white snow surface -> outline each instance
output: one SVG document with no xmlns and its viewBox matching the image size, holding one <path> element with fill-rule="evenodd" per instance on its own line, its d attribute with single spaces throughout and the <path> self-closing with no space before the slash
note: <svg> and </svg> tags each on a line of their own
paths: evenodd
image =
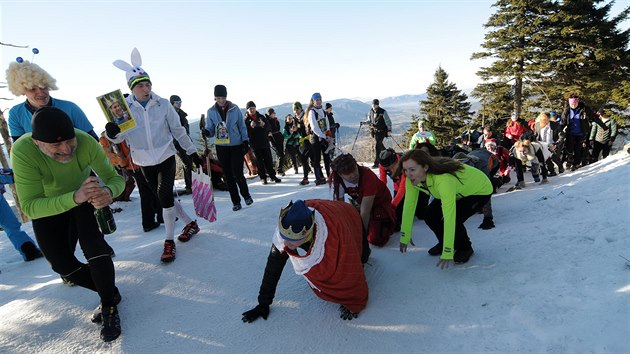
<svg viewBox="0 0 630 354">
<path fill-rule="evenodd" d="M 368 306 L 352 322 L 339 319 L 338 306 L 317 298 L 302 277 L 295 274 L 289 261 L 285 267 L 268 320 L 242 323 L 241 313 L 254 307 L 280 209 L 292 199 L 331 198 L 329 186 L 298 186 L 302 176 L 291 169 L 280 184 L 262 185 L 257 178 L 247 180 L 255 203 L 232 213 L 228 192 L 215 192 L 219 220 L 213 223 L 200 220 L 201 232 L 188 243 L 177 242 L 177 260 L 168 266 L 159 262 L 164 238 L 164 226 L 145 234 L 141 229 L 139 200 L 136 189 L 131 202 L 115 204 L 125 211 L 115 214 L 118 230 L 106 238 L 115 250 L 116 281 L 124 299 L 119 306 L 123 335 L 109 344 L 99 340 L 99 325 L 90 322 L 89 316 L 98 303 L 97 294 L 85 289 L 65 286 L 44 259 L 24 263 L 5 236 L 0 237 L 0 353 L 232 353 L 236 352 L 347 353 L 419 352 L 488 353 L 630 353 L 630 264 L 620 256 L 630 259 L 629 208 L 630 156 L 620 153 L 576 171 L 551 177 L 548 185 L 534 184 L 528 172 L 526 189 L 505 194 L 506 185 L 492 199 L 496 228 L 486 231 L 477 228 L 483 215 L 473 215 L 466 224 L 476 252 L 468 263 L 443 270 L 436 267 L 438 259 L 426 253 L 437 241 L 422 219 L 415 222 L 413 232 L 415 244 L 405 255 L 399 252 L 399 232 L 383 248 L 372 247 L 372 255 L 365 269 L 370 292 Z M 188 214 L 195 215 L 190 195 L 180 199 Z M 32 236 L 31 222 L 22 226 Z M 78 246 L 78 259 L 84 259 Z M 176 231 L 184 226 L 178 221 Z"/>
</svg>

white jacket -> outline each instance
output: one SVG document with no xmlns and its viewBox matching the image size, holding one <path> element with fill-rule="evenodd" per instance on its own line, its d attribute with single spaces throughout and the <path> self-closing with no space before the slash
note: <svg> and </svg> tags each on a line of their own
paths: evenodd
<svg viewBox="0 0 630 354">
<path fill-rule="evenodd" d="M 151 91 L 151 97 L 145 108 L 130 95 L 126 99 L 137 126 L 119 134 L 113 139 L 107 138 L 116 144 L 126 140 L 130 148 L 133 161 L 140 166 L 156 166 L 177 153 L 173 143 L 174 137 L 189 156 L 196 151 L 191 139 L 187 134 L 185 128 L 181 125 L 179 116 L 168 100 L 161 98 Z"/>
</svg>

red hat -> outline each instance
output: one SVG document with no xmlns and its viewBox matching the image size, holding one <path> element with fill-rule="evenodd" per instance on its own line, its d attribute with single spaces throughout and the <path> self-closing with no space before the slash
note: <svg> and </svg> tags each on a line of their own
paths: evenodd
<svg viewBox="0 0 630 354">
<path fill-rule="evenodd" d="M 494 146 L 498 145 L 496 143 L 496 139 L 492 138 L 490 138 L 486 140 L 485 143 L 486 147 L 488 145 L 496 145 Z"/>
</svg>

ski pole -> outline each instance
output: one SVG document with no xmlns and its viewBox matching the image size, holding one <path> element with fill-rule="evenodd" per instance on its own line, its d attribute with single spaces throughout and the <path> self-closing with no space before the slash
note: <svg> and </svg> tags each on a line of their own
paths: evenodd
<svg viewBox="0 0 630 354">
<path fill-rule="evenodd" d="M 400 144 L 395 140 L 397 139 L 394 139 L 393 135 L 388 136 L 392 139 L 401 150 L 402 151 L 404 152 L 406 150 L 402 148 Z"/>
<path fill-rule="evenodd" d="M 363 125 L 363 122 L 360 122 L 360 125 L 356 136 L 351 149 L 350 152 L 351 153 L 353 152 L 355 145 L 359 135 L 361 129 Z"/>
</svg>

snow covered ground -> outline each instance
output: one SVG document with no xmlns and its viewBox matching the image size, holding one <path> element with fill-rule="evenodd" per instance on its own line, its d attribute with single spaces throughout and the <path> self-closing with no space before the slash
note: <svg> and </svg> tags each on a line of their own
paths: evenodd
<svg viewBox="0 0 630 354">
<path fill-rule="evenodd" d="M 109 345 L 99 340 L 99 327 L 88 319 L 98 300 L 96 294 L 81 288 L 64 286 L 43 258 L 26 264 L 3 235 L 0 242 L 0 353 L 70 353 L 119 352 L 126 353 L 283 352 L 306 353 L 351 352 L 374 353 L 390 352 L 599 353 L 630 353 L 630 266 L 620 255 L 630 259 L 629 208 L 630 157 L 621 153 L 579 170 L 550 178 L 550 184 L 541 186 L 530 183 L 522 191 L 494 195 L 493 203 L 496 228 L 486 231 L 477 228 L 483 215 L 475 215 L 466 223 L 476 252 L 468 263 L 443 270 L 435 267 L 438 259 L 426 253 L 436 240 L 422 220 L 414 224 L 415 247 L 406 254 L 399 253 L 397 233 L 384 248 L 374 248 L 366 272 L 370 290 L 369 306 L 354 321 L 339 320 L 337 306 L 318 299 L 288 262 L 268 319 L 246 324 L 241 322 L 241 313 L 255 306 L 260 283 L 279 209 L 292 199 L 331 198 L 328 186 L 298 186 L 301 175 L 287 174 L 281 184 L 262 185 L 257 179 L 248 180 L 255 204 L 233 213 L 227 192 L 216 193 L 219 222 L 200 221 L 201 231 L 191 242 L 177 244 L 177 260 L 171 265 L 160 265 L 164 228 L 142 233 L 137 193 L 129 203 L 116 203 L 125 210 L 115 215 L 119 231 L 106 237 L 116 252 L 117 284 L 124 298 L 120 305 L 123 336 Z M 190 195 L 180 198 L 187 212 L 194 214 Z M 23 228 L 32 235 L 30 222 Z"/>
</svg>

